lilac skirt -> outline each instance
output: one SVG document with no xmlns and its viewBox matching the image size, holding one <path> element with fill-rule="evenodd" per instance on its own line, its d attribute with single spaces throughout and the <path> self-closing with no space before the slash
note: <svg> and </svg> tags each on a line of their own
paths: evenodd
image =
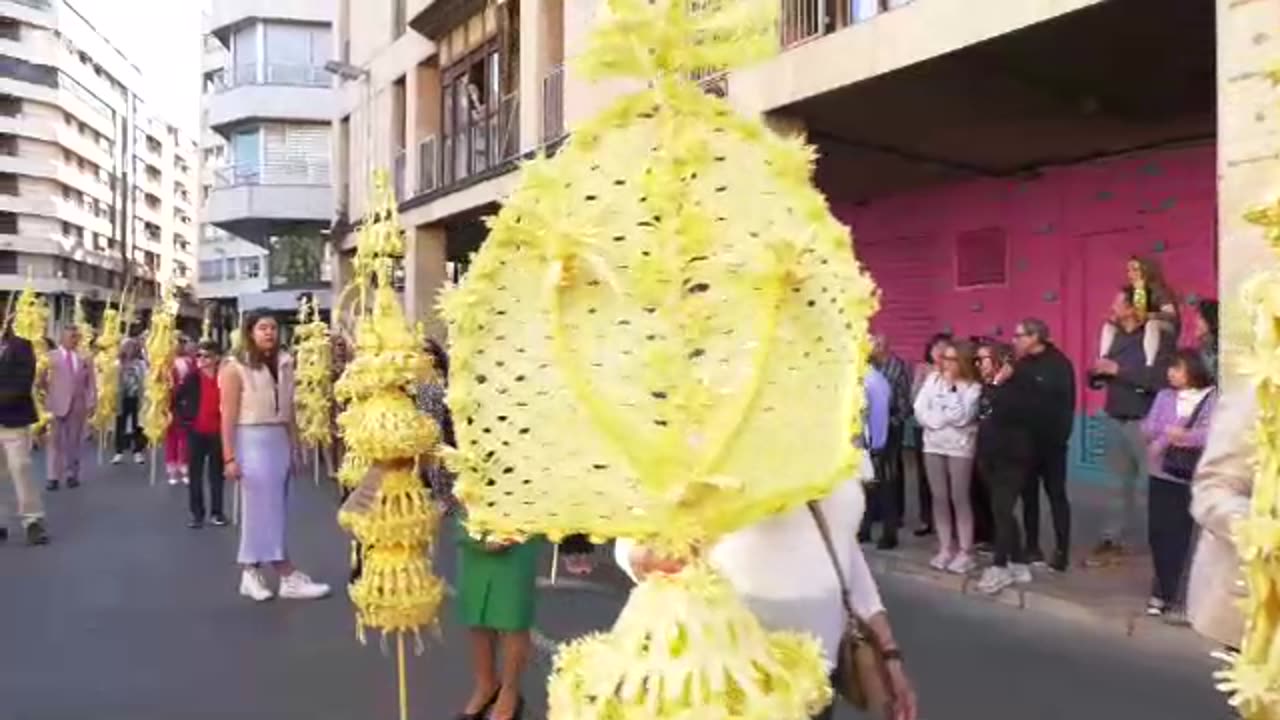
<svg viewBox="0 0 1280 720">
<path fill-rule="evenodd" d="M 243 565 L 285 561 L 287 557 L 285 542 L 287 488 L 291 457 L 291 450 L 286 426 L 281 425 L 242 425 L 237 428 L 236 454 L 241 470 L 242 516 L 238 562 Z"/>
</svg>

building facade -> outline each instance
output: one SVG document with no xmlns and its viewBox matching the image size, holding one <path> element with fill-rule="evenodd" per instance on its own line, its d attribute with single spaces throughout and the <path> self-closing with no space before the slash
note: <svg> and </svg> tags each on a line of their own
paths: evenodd
<svg viewBox="0 0 1280 720">
<path fill-rule="evenodd" d="M 286 317 L 297 308 L 300 296 L 314 297 L 326 308 L 330 301 L 332 254 L 329 230 L 334 218 L 331 162 L 331 121 L 334 114 L 333 77 L 324 67 L 334 56 L 334 3 L 329 0 L 267 1 L 215 0 L 205 20 L 203 83 L 202 181 L 205 207 L 198 293 L 202 299 L 217 300 L 219 324 L 230 327 L 241 312 L 265 307 Z"/>
<path fill-rule="evenodd" d="M 926 336 L 941 330 L 1009 339 L 1014 325 L 1025 316 L 1042 317 L 1082 374 L 1098 353 L 1099 331 L 1130 254 L 1155 258 L 1185 301 L 1218 294 L 1217 255 L 1214 1 L 1200 0 L 1172 5 L 1154 0 L 989 0 L 979 5 L 965 0 L 780 0 L 779 53 L 753 67 L 705 76 L 703 84 L 745 113 L 761 115 L 781 132 L 803 134 L 817 150 L 816 182 L 855 235 L 854 251 L 883 290 L 883 309 L 873 322 L 904 356 L 915 361 Z M 514 183 L 517 163 L 541 149 L 553 153 L 566 129 L 607 105 L 626 85 L 588 83 L 563 65 L 582 48 L 603 0 L 413 0 L 361 3 L 351 0 L 338 7 L 339 48 L 355 71 L 341 85 L 335 131 L 339 206 L 348 218 L 360 217 L 372 167 L 392 169 L 409 243 L 404 289 L 409 310 L 433 325 L 435 295 L 465 270 L 466 257 L 484 241 L 482 217 L 495 211 Z M 1076 478 L 1104 483 L 1097 415 L 1102 397 L 1081 385 L 1071 470 Z M 349 224 L 341 247 L 354 247 Z"/>
<path fill-rule="evenodd" d="M 145 308 L 163 283 L 188 288 L 194 278 L 197 217 L 196 142 L 149 111 L 140 95 L 141 78 L 138 70 L 66 0 L 7 0 L 0 3 L 0 292 L 19 290 L 30 280 L 35 289 L 54 296 L 55 323 L 69 317 L 72 297 L 83 296 L 93 309 L 128 285 L 136 289 Z"/>
</svg>

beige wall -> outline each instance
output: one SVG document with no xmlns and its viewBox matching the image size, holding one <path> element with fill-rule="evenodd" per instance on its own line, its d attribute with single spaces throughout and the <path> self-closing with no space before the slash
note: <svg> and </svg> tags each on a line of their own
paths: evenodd
<svg viewBox="0 0 1280 720">
<path fill-rule="evenodd" d="M 1259 269 L 1277 267 L 1277 253 L 1266 245 L 1261 228 L 1245 222 L 1241 215 L 1252 205 L 1280 201 L 1280 94 L 1262 74 L 1274 67 L 1280 50 L 1280 39 L 1273 33 L 1263 33 L 1258 29 L 1280 27 L 1280 0 L 1259 0 L 1243 3 L 1233 0 L 1217 0 L 1218 73 L 1219 255 L 1219 295 L 1223 303 L 1233 307 L 1242 281 Z M 1222 313 L 1225 344 L 1224 378 L 1229 387 L 1242 382 L 1231 367 L 1231 344 L 1249 337 L 1241 314 L 1227 307 Z"/>
</svg>

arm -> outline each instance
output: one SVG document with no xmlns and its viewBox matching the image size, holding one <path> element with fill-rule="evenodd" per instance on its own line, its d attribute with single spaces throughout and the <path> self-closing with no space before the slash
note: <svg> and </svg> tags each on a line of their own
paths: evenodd
<svg viewBox="0 0 1280 720">
<path fill-rule="evenodd" d="M 963 427 L 973 424 L 976 419 L 979 407 L 979 400 L 981 393 L 981 385 L 977 383 L 970 383 L 953 393 L 955 402 L 949 402 L 944 406 L 943 415 L 944 424 L 953 427 Z"/>
<path fill-rule="evenodd" d="M 86 358 L 84 368 L 85 374 L 87 375 L 86 386 L 86 406 L 92 413 L 92 408 L 96 407 L 98 390 L 96 380 L 96 370 L 92 358 Z"/>
<path fill-rule="evenodd" d="M 219 371 L 221 430 L 222 449 L 224 461 L 234 462 L 236 455 L 236 436 L 235 430 L 240 411 L 242 389 L 240 376 L 231 363 L 226 363 Z"/>
<path fill-rule="evenodd" d="M 1157 396 L 1150 410 L 1142 423 L 1142 433 L 1148 445 L 1163 440 L 1169 425 L 1169 407 L 1171 402 L 1177 402 L 1172 391 L 1166 389 L 1161 391 Z"/>
<path fill-rule="evenodd" d="M 1256 399 L 1248 388 L 1222 397 L 1209 433 L 1206 447 L 1192 484 L 1191 514 L 1202 527 L 1220 538 L 1230 539 L 1233 522 L 1248 515 L 1254 474 L 1253 463 L 1255 442 L 1253 426 L 1257 418 Z"/>
<path fill-rule="evenodd" d="M 944 427 L 942 420 L 933 410 L 932 403 L 935 387 L 932 382 L 926 381 L 922 386 L 916 396 L 913 408 L 916 419 L 922 427 L 928 430 L 938 430 Z"/>
</svg>

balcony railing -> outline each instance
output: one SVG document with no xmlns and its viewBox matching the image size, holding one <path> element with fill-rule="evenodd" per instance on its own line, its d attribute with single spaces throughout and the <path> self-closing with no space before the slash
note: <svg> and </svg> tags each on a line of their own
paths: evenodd
<svg viewBox="0 0 1280 720">
<path fill-rule="evenodd" d="M 465 132 L 444 136 L 442 171 L 441 175 L 443 184 L 448 185 L 487 170 L 517 156 L 519 152 L 519 96 L 513 93 L 500 100 L 497 111 L 480 119 L 467 127 Z"/>
<path fill-rule="evenodd" d="M 229 75 L 224 73 L 218 75 L 215 80 L 218 91 L 223 91 L 239 87 L 253 85 L 268 85 L 328 88 L 331 83 L 331 77 L 323 67 L 310 65 L 271 63 L 262 67 L 263 72 L 259 80 L 259 66 L 254 63 L 233 65 Z"/>
<path fill-rule="evenodd" d="M 560 139 L 565 133 L 564 100 L 564 67 L 562 63 L 554 69 L 543 79 L 542 88 L 542 143 L 548 144 Z"/>
<path fill-rule="evenodd" d="M 282 161 L 273 163 L 233 165 L 214 170 L 214 188 L 222 188 L 249 185 L 328 185 L 330 181 L 330 166 L 326 163 L 300 161 L 294 162 Z"/>
<path fill-rule="evenodd" d="M 912 2 L 914 0 L 781 0 L 780 37 L 783 48 L 793 47 L 851 25 L 863 22 Z"/>
</svg>

